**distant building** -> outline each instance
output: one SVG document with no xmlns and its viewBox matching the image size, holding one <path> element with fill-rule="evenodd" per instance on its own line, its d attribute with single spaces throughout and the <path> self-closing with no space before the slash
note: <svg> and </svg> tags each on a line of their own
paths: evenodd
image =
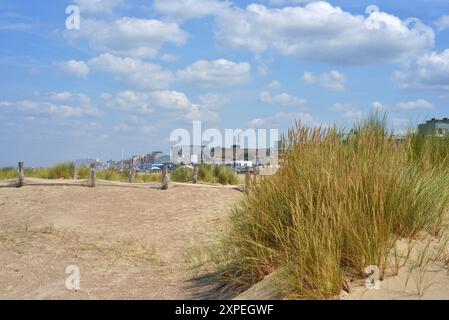
<svg viewBox="0 0 449 320">
<path fill-rule="evenodd" d="M 172 147 L 171 154 L 171 159 L 174 164 L 223 164 L 231 166 L 235 166 L 237 162 L 245 161 L 263 165 L 277 163 L 278 148 L 243 148 L 238 145 L 234 145 L 230 147 L 210 147 L 202 146 L 186 145 Z"/>
<path fill-rule="evenodd" d="M 430 120 L 426 121 L 426 123 L 420 124 L 418 127 L 418 132 L 421 134 L 427 134 L 440 136 L 447 135 L 449 132 L 449 120 L 448 118 L 438 119 L 433 118 Z"/>
</svg>

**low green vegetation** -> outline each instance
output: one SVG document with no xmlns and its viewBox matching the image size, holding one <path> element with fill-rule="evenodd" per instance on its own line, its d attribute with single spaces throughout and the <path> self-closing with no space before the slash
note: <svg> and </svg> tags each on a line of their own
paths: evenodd
<svg viewBox="0 0 449 320">
<path fill-rule="evenodd" d="M 17 169 L 13 168 L 1 168 L 0 171 L 0 181 L 3 180 L 8 180 L 17 178 Z"/>
<path fill-rule="evenodd" d="M 26 168 L 24 171 L 25 177 L 31 178 L 48 179 L 72 179 L 73 177 L 74 163 L 63 163 L 47 168 Z M 101 180 L 129 182 L 129 170 L 120 171 L 115 169 L 109 169 L 105 170 L 97 171 L 96 177 Z M 161 174 L 157 173 L 137 173 L 136 178 L 136 182 L 140 183 L 159 182 L 161 181 Z M 17 178 L 17 169 L 13 168 L 4 168 L 0 170 L 0 180 L 8 180 Z M 77 175 L 77 179 L 90 179 L 91 175 L 91 169 L 86 166 L 80 166 L 76 168 Z"/>
<path fill-rule="evenodd" d="M 387 131 L 384 117 L 374 115 L 354 127 L 354 134 L 347 137 L 337 128 L 309 128 L 299 124 L 289 132 L 284 142 L 287 147 L 283 156 L 283 164 L 276 174 L 250 186 L 250 191 L 232 211 L 227 230 L 218 243 L 211 258 L 223 283 L 246 288 L 259 281 L 272 272 L 276 272 L 283 291 L 289 298 L 314 299 L 329 299 L 337 296 L 351 279 L 366 279 L 364 269 L 371 265 L 378 266 L 383 278 L 389 265 L 388 258 L 399 239 L 415 239 L 441 236 L 446 227 L 449 204 L 449 168 L 447 164 L 449 151 L 449 140 L 410 134 L 403 141 L 398 141 Z"/>
<path fill-rule="evenodd" d="M 192 182 L 193 176 L 193 171 L 191 168 L 185 167 L 178 167 L 171 173 L 170 174 L 170 179 L 175 182 L 182 182 L 180 183 L 188 182 Z"/>
<path fill-rule="evenodd" d="M 198 172 L 198 179 L 205 182 L 212 183 L 216 183 L 226 185 L 235 185 L 239 183 L 239 179 L 238 179 L 236 174 L 233 169 L 227 166 L 223 165 L 200 165 Z"/>
<path fill-rule="evenodd" d="M 227 166 L 223 165 L 200 165 L 198 169 L 198 180 L 204 182 L 216 184 L 229 185 L 234 185 L 239 183 L 239 179 L 233 169 Z M 188 167 L 179 167 L 173 171 L 170 175 L 171 180 L 177 182 L 192 182 L 193 178 L 193 170 Z"/>
</svg>

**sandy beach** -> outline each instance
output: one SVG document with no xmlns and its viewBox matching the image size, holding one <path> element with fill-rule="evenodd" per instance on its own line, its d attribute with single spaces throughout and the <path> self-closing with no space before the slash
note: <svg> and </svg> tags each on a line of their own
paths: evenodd
<svg viewBox="0 0 449 320">
<path fill-rule="evenodd" d="M 227 188 L 187 187 L 172 187 L 167 190 L 106 187 L 53 187 L 35 186 L 20 188 L 0 188 L 0 284 L 0 299 L 181 299 L 194 298 L 200 295 L 201 288 L 195 288 L 188 255 L 190 249 L 205 243 L 222 228 L 228 210 L 241 196 L 241 192 Z M 80 291 L 66 290 L 65 283 L 67 277 L 65 273 L 67 265 L 77 265 L 80 269 Z"/>
</svg>

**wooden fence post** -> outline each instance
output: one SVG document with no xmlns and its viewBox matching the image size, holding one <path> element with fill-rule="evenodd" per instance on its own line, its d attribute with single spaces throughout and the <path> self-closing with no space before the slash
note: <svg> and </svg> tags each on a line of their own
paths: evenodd
<svg viewBox="0 0 449 320">
<path fill-rule="evenodd" d="M 77 169 L 75 163 L 73 166 L 73 180 L 77 180 Z"/>
<path fill-rule="evenodd" d="M 95 164 L 92 164 L 91 167 L 91 187 L 96 187 L 96 169 Z"/>
<path fill-rule="evenodd" d="M 198 181 L 198 165 L 194 164 L 193 169 L 193 184 L 196 184 Z"/>
<path fill-rule="evenodd" d="M 130 169 L 129 176 L 129 182 L 132 183 L 136 183 L 136 171 L 135 167 L 133 167 Z"/>
<path fill-rule="evenodd" d="M 162 190 L 167 190 L 168 188 L 168 182 L 167 165 L 164 165 L 162 169 Z"/>
<path fill-rule="evenodd" d="M 254 165 L 252 166 L 253 170 L 253 179 L 256 184 L 257 178 L 257 169 L 256 165 Z"/>
<path fill-rule="evenodd" d="M 247 166 L 245 172 L 245 193 L 248 193 L 249 192 L 250 180 L 250 175 L 249 166 Z"/>
<path fill-rule="evenodd" d="M 19 162 L 18 165 L 18 178 L 17 187 L 19 188 L 24 186 L 24 164 L 23 162 Z"/>
</svg>

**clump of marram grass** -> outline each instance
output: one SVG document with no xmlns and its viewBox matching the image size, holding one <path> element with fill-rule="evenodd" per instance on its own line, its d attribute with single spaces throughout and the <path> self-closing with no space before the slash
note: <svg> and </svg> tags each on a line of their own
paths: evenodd
<svg viewBox="0 0 449 320">
<path fill-rule="evenodd" d="M 203 182 L 226 185 L 231 185 L 238 184 L 239 180 L 236 174 L 233 169 L 227 166 L 223 165 L 217 165 L 201 164 L 198 169 L 198 180 Z M 174 170 L 170 175 L 171 180 L 175 182 L 192 182 L 193 178 L 193 170 L 188 167 L 181 167 Z"/>
<path fill-rule="evenodd" d="M 74 167 L 74 163 L 63 163 L 55 165 L 49 168 L 48 169 L 48 179 L 71 179 L 73 176 Z"/>
<path fill-rule="evenodd" d="M 236 174 L 233 169 L 227 166 L 223 165 L 210 165 L 206 164 L 200 166 L 198 172 L 198 180 L 211 183 L 216 183 L 225 185 L 230 184 L 228 185 L 233 185 L 238 183 L 238 179 Z"/>
<path fill-rule="evenodd" d="M 387 264 L 387 257 L 399 238 L 413 238 L 423 233 L 437 235 L 445 224 L 449 200 L 448 171 L 434 168 L 423 170 L 422 161 L 430 156 L 427 151 L 419 155 L 420 163 L 410 160 L 410 149 L 413 142 L 410 138 L 400 143 L 386 130 L 384 118 L 375 115 L 355 127 L 354 133 L 345 139 L 340 129 L 309 128 L 299 125 L 289 131 L 282 166 L 275 175 L 250 186 L 250 191 L 231 213 L 228 229 L 217 248 L 221 253 L 215 260 L 222 282 L 247 287 L 277 270 L 286 296 L 305 299 L 329 299 L 339 294 L 348 278 L 365 278 L 364 269 L 370 265 L 379 266 L 383 278 Z"/>
<path fill-rule="evenodd" d="M 180 168 L 176 168 L 173 172 L 170 173 L 170 179 L 175 182 L 192 182 L 193 178 L 193 171 L 191 168 L 185 167 L 178 167 Z"/>
</svg>

